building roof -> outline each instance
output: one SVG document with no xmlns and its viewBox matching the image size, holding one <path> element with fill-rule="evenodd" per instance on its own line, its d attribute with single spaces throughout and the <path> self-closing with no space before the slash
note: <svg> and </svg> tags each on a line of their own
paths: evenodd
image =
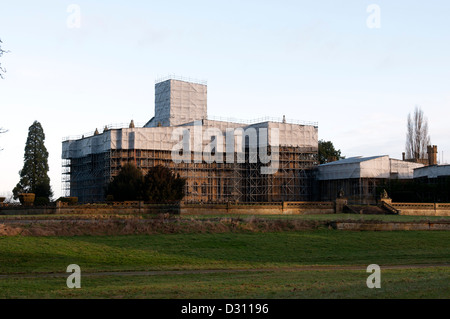
<svg viewBox="0 0 450 319">
<path fill-rule="evenodd" d="M 413 172 L 414 168 L 422 167 L 422 164 L 408 162 L 395 159 L 390 159 L 388 155 L 378 155 L 380 156 L 362 157 L 363 156 L 349 158 L 320 165 L 319 168 L 318 180 L 334 180 L 343 179 L 366 178 L 378 178 L 387 179 L 391 178 L 400 179 L 409 179 L 413 178 Z"/>
<path fill-rule="evenodd" d="M 328 163 L 322 164 L 319 166 L 343 165 L 341 164 L 353 164 L 360 163 L 365 161 L 369 161 L 374 159 L 382 157 L 388 155 L 380 155 L 378 156 L 364 157 L 360 156 L 352 157 L 339 160 Z"/>
<path fill-rule="evenodd" d="M 414 169 L 414 178 L 435 178 L 443 176 L 450 176 L 450 165 L 446 164 L 447 165 L 435 165 L 422 167 Z"/>
</svg>

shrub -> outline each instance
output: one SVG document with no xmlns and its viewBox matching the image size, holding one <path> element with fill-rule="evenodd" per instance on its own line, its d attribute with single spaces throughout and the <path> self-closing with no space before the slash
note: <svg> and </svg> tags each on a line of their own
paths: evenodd
<svg viewBox="0 0 450 319">
<path fill-rule="evenodd" d="M 142 200 L 154 203 L 163 203 L 179 201 L 184 197 L 184 191 L 186 180 L 178 175 L 177 176 L 167 167 L 160 165 L 150 168 L 144 178 L 141 170 L 132 164 L 125 164 L 119 173 L 108 186 L 106 192 L 106 199 L 109 201 L 137 201 Z"/>
<path fill-rule="evenodd" d="M 64 202 L 62 203 L 67 203 L 69 205 L 76 205 L 78 202 L 78 197 L 61 197 L 56 201 Z"/>
<path fill-rule="evenodd" d="M 149 169 L 149 170 L 145 177 L 144 188 L 144 197 L 146 201 L 157 203 L 179 201 L 183 199 L 186 180 L 178 175 L 177 176 L 168 168 L 162 165 L 158 165 Z"/>
<path fill-rule="evenodd" d="M 112 197 L 115 201 L 131 201 L 142 200 L 143 196 L 143 186 L 144 178 L 142 173 L 140 169 L 133 164 L 129 163 L 124 165 L 118 175 L 114 177 L 113 181 L 108 185 L 106 193 L 108 199 Z"/>
<path fill-rule="evenodd" d="M 36 199 L 34 201 L 34 206 L 45 206 L 49 205 L 50 202 L 48 198 L 44 197 L 36 197 Z"/>
</svg>

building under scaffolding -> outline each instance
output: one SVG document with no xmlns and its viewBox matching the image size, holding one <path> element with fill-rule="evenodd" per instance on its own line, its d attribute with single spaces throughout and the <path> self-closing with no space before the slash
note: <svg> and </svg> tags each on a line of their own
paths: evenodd
<svg viewBox="0 0 450 319">
<path fill-rule="evenodd" d="M 351 202 L 355 203 L 372 204 L 377 202 L 376 193 L 377 187 L 391 180 L 412 180 L 415 170 L 424 166 L 420 163 L 416 163 L 389 158 L 389 156 L 385 155 L 384 156 L 362 157 L 354 157 L 319 165 L 317 179 L 319 186 L 320 200 L 325 201 L 334 200 L 340 192 Z"/>
<path fill-rule="evenodd" d="M 268 118 L 250 122 L 208 118 L 207 113 L 207 88 L 206 83 L 171 78 L 155 83 L 155 116 L 142 127 L 135 127 L 133 122 L 126 128 L 106 127 L 102 133 L 97 132 L 80 138 L 68 138 L 63 141 L 62 149 L 63 167 L 63 195 L 78 197 L 80 202 L 96 202 L 105 200 L 105 190 L 107 185 L 118 173 L 125 163 L 134 163 L 146 173 L 149 168 L 159 164 L 169 167 L 177 174 L 187 179 L 184 200 L 188 202 L 226 202 L 230 201 L 255 202 L 310 200 L 312 195 L 311 171 L 317 164 L 318 140 L 318 124 Z"/>
</svg>

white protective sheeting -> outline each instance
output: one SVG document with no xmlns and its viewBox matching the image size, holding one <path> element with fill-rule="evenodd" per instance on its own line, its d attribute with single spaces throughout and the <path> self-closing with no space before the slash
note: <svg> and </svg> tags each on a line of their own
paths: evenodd
<svg viewBox="0 0 450 319">
<path fill-rule="evenodd" d="M 190 137 L 189 146 L 190 151 L 205 150 L 205 146 L 209 145 L 213 147 L 222 145 L 224 150 L 226 149 L 226 133 L 231 130 L 234 135 L 234 150 L 241 151 L 244 140 L 250 148 L 259 147 L 260 141 L 268 141 L 270 146 L 283 146 L 317 148 L 318 144 L 318 128 L 314 125 L 306 125 L 266 121 L 253 124 L 246 124 L 222 121 L 207 120 L 207 86 L 204 84 L 188 82 L 181 80 L 170 79 L 155 84 L 155 116 L 142 128 L 127 128 L 107 130 L 101 134 L 76 140 L 68 140 L 63 142 L 62 158 L 66 159 L 83 157 L 92 154 L 104 153 L 110 150 L 119 149 L 163 150 L 172 151 L 181 139 L 183 129 L 189 131 Z"/>
<path fill-rule="evenodd" d="M 64 141 L 62 145 L 62 159 L 79 158 L 92 154 L 98 154 L 117 149 L 131 149 L 154 150 L 171 150 L 173 146 L 176 142 L 171 140 L 174 128 L 170 127 L 158 127 L 154 128 L 129 128 L 109 130 L 101 134 L 77 140 L 72 140 Z"/>
<path fill-rule="evenodd" d="M 325 164 L 319 166 L 319 180 L 333 180 L 342 179 L 365 178 L 380 178 L 387 179 L 395 176 L 399 179 L 409 179 L 413 177 L 414 168 L 423 166 L 422 164 L 406 162 L 394 159 L 390 159 L 386 154 L 382 156 L 366 157 L 354 157 L 333 162 Z"/>
<path fill-rule="evenodd" d="M 98 135 L 96 135 L 89 137 L 76 140 L 68 140 L 63 142 L 62 147 L 62 158 L 65 159 L 74 158 L 78 158 L 86 156 L 89 154 L 96 154 L 105 152 L 110 150 L 112 146 L 111 136 L 112 130 L 110 130 Z"/>
<path fill-rule="evenodd" d="M 421 177 L 430 178 L 434 178 L 446 176 L 450 176 L 450 165 L 432 165 L 434 166 L 429 166 L 420 168 L 416 168 L 414 171 L 414 178 L 423 178 Z"/>
<path fill-rule="evenodd" d="M 204 120 L 202 126 L 202 121 L 192 122 L 182 126 L 111 129 L 101 134 L 77 140 L 70 140 L 63 142 L 62 158 L 66 159 L 83 157 L 92 154 L 97 154 L 116 149 L 166 150 L 170 152 L 180 140 L 184 130 L 189 131 L 190 141 L 190 150 L 194 151 L 194 145 L 201 146 L 201 151 L 215 139 L 226 149 L 226 130 L 230 128 L 233 132 L 243 130 L 242 134 L 236 134 L 234 140 L 234 150 L 241 150 L 242 141 L 248 136 L 255 134 L 255 138 L 247 138 L 250 147 L 258 147 L 259 143 L 260 135 L 269 133 L 269 145 L 274 145 L 273 134 L 278 133 L 280 146 L 308 147 L 317 148 L 317 128 L 313 126 L 268 122 L 260 123 L 248 126 L 241 125 L 243 124 Z"/>
<path fill-rule="evenodd" d="M 279 129 L 279 142 L 280 146 L 305 147 L 314 148 L 318 148 L 318 128 L 314 126 L 308 125 L 303 125 L 284 123 L 273 122 L 269 122 L 269 130 L 275 129 Z M 273 141 L 269 140 L 271 146 Z"/>
<path fill-rule="evenodd" d="M 341 160 L 325 164 L 319 165 L 319 180 L 331 180 L 342 179 L 359 178 L 363 177 L 367 174 L 370 175 L 366 177 L 372 177 L 376 175 L 380 175 L 382 172 L 379 171 L 381 167 L 386 166 L 382 164 L 387 160 L 387 166 L 389 161 L 388 156 L 376 156 L 374 157 L 369 157 L 365 158 L 361 157 L 354 157 Z M 369 165 L 365 163 L 365 165 L 360 165 L 365 162 L 370 162 Z"/>
<path fill-rule="evenodd" d="M 166 127 L 179 125 L 191 121 L 205 119 L 207 116 L 207 85 L 171 79 L 155 84 L 155 116 L 144 126 L 149 127 L 165 126 Z"/>
<path fill-rule="evenodd" d="M 272 122 L 263 122 L 246 126 L 245 128 L 255 128 L 259 133 L 259 129 L 267 129 L 269 134 L 269 145 L 273 146 L 276 145 L 275 141 L 273 139 L 275 133 L 279 134 L 278 135 L 278 146 L 302 147 L 317 148 L 318 146 L 318 128 L 314 126 L 293 124 L 286 123 Z"/>
<path fill-rule="evenodd" d="M 397 178 L 400 179 L 412 179 L 414 174 L 414 169 L 423 167 L 424 165 L 423 164 L 404 161 L 396 159 L 390 159 L 391 167 L 391 174 L 397 174 Z"/>
</svg>

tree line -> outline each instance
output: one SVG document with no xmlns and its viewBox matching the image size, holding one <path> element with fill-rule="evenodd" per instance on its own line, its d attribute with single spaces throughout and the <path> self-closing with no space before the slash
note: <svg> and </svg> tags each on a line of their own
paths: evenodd
<svg viewBox="0 0 450 319">
<path fill-rule="evenodd" d="M 109 184 L 106 191 L 106 199 L 110 201 L 134 201 L 138 200 L 156 203 L 165 203 L 183 200 L 186 179 L 174 174 L 170 169 L 162 165 L 158 165 L 150 168 L 146 174 L 144 175 L 141 169 L 137 167 L 132 163 L 128 163 L 123 165 L 119 173 Z"/>
</svg>

